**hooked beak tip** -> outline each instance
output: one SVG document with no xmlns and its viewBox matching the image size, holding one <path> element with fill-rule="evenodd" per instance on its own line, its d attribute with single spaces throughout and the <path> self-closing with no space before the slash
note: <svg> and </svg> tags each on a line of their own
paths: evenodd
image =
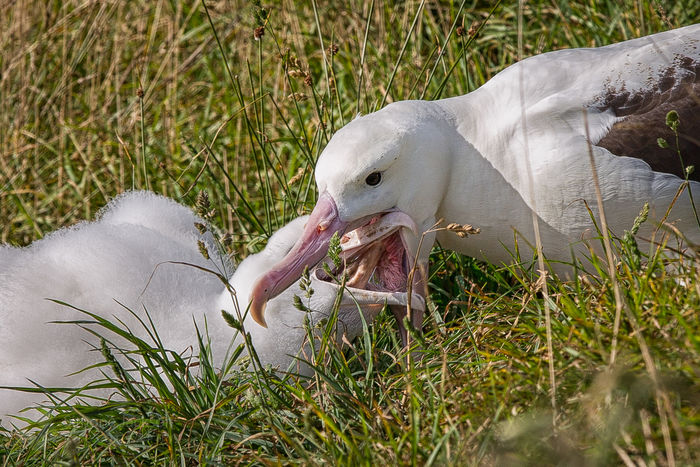
<svg viewBox="0 0 700 467">
<path fill-rule="evenodd" d="M 258 324 L 264 328 L 268 328 L 265 319 L 265 310 L 267 301 L 263 298 L 264 299 L 258 299 L 258 297 L 254 297 L 250 303 L 249 312 L 254 321 Z"/>
</svg>

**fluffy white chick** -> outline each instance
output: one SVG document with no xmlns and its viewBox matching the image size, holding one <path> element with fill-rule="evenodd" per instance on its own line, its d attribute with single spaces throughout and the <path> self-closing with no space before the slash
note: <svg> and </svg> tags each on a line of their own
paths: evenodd
<svg viewBox="0 0 700 467">
<path fill-rule="evenodd" d="M 102 377 L 98 368 L 76 373 L 104 359 L 94 348 L 99 346 L 99 338 L 74 324 L 61 324 L 54 321 L 91 320 L 89 316 L 75 309 L 49 300 L 55 299 L 127 326 L 137 336 L 149 342 L 148 333 L 136 316 L 147 322 L 146 310 L 165 348 L 197 358 L 198 344 L 195 322 L 201 333 L 207 331 L 215 366 L 221 367 L 229 349 L 242 343 L 242 336 L 226 325 L 221 316 L 221 309 L 237 316 L 242 310 L 244 328 L 250 335 L 262 364 L 283 371 L 290 368 L 308 376 L 313 370 L 306 364 L 291 365 L 299 354 L 309 355 L 307 332 L 304 324 L 307 314 L 293 307 L 293 295 L 304 296 L 298 282 L 268 304 L 269 327 L 265 328 L 256 323 L 242 309 L 237 312 L 231 291 L 235 291 L 238 303 L 247 304 L 253 282 L 289 250 L 303 230 L 306 217 L 296 219 L 273 235 L 264 250 L 245 259 L 231 277 L 228 289 L 217 276 L 198 268 L 216 270 L 226 278 L 234 268 L 226 257 L 219 254 L 211 234 L 200 234 L 194 224 L 202 221 L 188 208 L 170 199 L 148 192 L 129 192 L 114 199 L 102 210 L 95 222 L 85 222 L 55 232 L 25 248 L 0 247 L 0 387 L 29 387 L 34 382 L 44 387 L 80 387 Z M 359 303 L 369 324 L 386 303 L 397 305 L 406 302 L 390 294 L 348 289 L 342 299 L 335 338 L 341 343 L 343 333 L 349 339 L 361 334 L 363 327 L 358 308 Z M 313 297 L 304 303 L 313 311 L 307 316 L 312 326 L 331 314 L 339 286 L 318 279 L 312 274 Z M 47 400 L 44 394 L 0 389 L 0 417 Z M 95 326 L 91 326 L 118 346 L 130 347 L 124 340 Z M 211 259 L 205 259 L 198 247 L 201 240 Z"/>
</svg>

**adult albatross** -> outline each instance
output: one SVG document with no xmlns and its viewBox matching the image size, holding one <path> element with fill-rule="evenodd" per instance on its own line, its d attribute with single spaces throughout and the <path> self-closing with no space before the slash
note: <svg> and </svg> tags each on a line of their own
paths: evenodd
<svg viewBox="0 0 700 467">
<path fill-rule="evenodd" d="M 376 266 L 373 288 L 405 289 L 414 257 L 424 264 L 436 234 L 429 234 L 418 251 L 420 233 L 428 231 L 438 218 L 480 226 L 482 234 L 465 239 L 442 231 L 436 235 L 443 246 L 471 256 L 497 262 L 510 260 L 516 234 L 534 245 L 533 211 L 537 218 L 545 257 L 555 261 L 571 261 L 573 253 L 584 249 L 581 240 L 596 235 L 589 208 L 598 216 L 589 150 L 594 158 L 609 226 L 614 233 L 629 228 L 644 202 L 650 202 L 652 222 L 662 219 L 681 186 L 684 168 L 693 164 L 700 170 L 700 25 L 695 25 L 595 49 L 560 50 L 532 57 L 505 69 L 476 91 L 463 96 L 434 101 L 405 101 L 394 103 L 377 112 L 355 119 L 335 134 L 319 158 L 315 175 L 320 196 L 302 235 L 291 252 L 255 284 L 251 297 L 251 315 L 263 324 L 265 303 L 296 280 L 306 265 L 317 263 L 326 253 L 331 235 L 383 220 L 387 236 L 363 245 L 366 249 L 382 241 L 385 261 Z M 694 192 L 700 201 L 700 184 L 696 174 L 694 179 L 675 202 L 668 218 L 692 242 L 700 242 L 700 233 L 688 192 Z M 679 114 L 678 141 L 666 124 L 666 114 L 673 109 Z M 671 147 L 662 149 L 656 139 L 663 137 Z M 413 286 L 420 286 L 421 278 L 416 274 Z"/>
</svg>

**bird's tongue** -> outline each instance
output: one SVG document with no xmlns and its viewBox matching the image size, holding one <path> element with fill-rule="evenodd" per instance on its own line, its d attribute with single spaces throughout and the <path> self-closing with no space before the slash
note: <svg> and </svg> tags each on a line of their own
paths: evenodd
<svg viewBox="0 0 700 467">
<path fill-rule="evenodd" d="M 317 263 L 326 256 L 330 239 L 335 232 L 343 233 L 349 224 L 340 220 L 335 202 L 327 193 L 323 193 L 319 198 L 304 228 L 302 235 L 288 254 L 270 270 L 258 279 L 254 285 L 251 293 L 250 312 L 253 319 L 261 325 L 266 327 L 264 313 L 266 302 L 282 292 L 300 278 L 306 266 L 311 266 Z"/>
</svg>

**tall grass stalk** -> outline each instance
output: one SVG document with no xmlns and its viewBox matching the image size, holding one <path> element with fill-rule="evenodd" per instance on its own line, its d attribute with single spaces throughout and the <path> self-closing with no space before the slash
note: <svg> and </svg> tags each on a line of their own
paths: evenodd
<svg viewBox="0 0 700 467">
<path fill-rule="evenodd" d="M 533 174 L 528 137 L 528 128 L 526 116 L 524 89 L 524 70 L 521 66 L 519 76 L 519 95 L 522 127 L 522 136 L 524 143 L 524 153 L 526 161 L 531 212 L 536 245 L 536 252 L 538 264 L 538 284 L 544 299 L 546 343 L 549 374 L 550 392 L 550 401 L 552 409 L 552 425 L 555 429 L 557 425 L 557 413 L 556 380 L 554 362 L 554 354 L 552 341 L 551 306 L 549 295 L 547 276 L 548 272 L 545 263 L 537 213 L 537 206 L 535 192 L 535 180 Z M 523 60 L 523 1 L 519 0 L 518 5 L 518 60 Z"/>
</svg>

